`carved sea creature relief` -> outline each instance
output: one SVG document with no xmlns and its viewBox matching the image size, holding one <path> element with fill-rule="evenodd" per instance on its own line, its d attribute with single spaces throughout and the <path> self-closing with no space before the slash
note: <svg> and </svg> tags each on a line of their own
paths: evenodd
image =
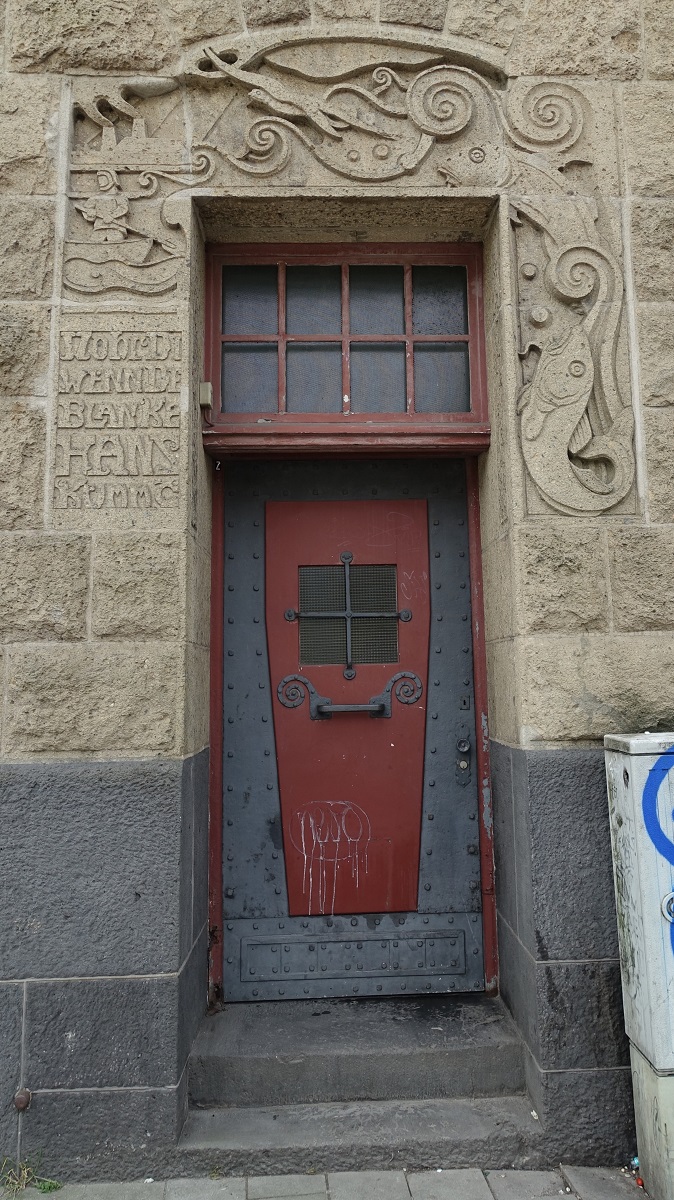
<svg viewBox="0 0 674 1200">
<path fill-rule="evenodd" d="M 544 500 L 559 512 L 584 514 L 600 513 L 612 508 L 627 496 L 634 482 L 633 417 L 631 406 L 623 401 L 617 377 L 616 359 L 622 310 L 623 285 L 619 265 L 607 247 L 591 239 L 595 217 L 579 200 L 574 207 L 579 244 L 568 244 L 569 211 L 539 199 L 536 207 L 521 200 L 516 207 L 541 233 L 547 266 L 538 281 L 541 302 L 529 308 L 528 329 L 521 354 L 524 360 L 538 352 L 530 380 L 523 386 L 518 404 L 522 452 L 530 476 Z M 524 263 L 522 273 L 535 280 L 536 266 Z"/>
</svg>

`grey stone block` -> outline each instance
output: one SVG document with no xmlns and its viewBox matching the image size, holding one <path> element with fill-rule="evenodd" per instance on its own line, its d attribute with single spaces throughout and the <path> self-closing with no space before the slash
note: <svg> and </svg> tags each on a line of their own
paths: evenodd
<svg viewBox="0 0 674 1200">
<path fill-rule="evenodd" d="M 225 1179 L 193 1179 L 173 1180 L 167 1182 L 165 1200 L 245 1200 L 246 1194 L 246 1178 L 227 1178 Z"/>
<path fill-rule="evenodd" d="M 537 1006 L 536 965 L 511 928 L 501 919 L 498 924 L 500 986 L 501 994 L 523 1038 L 530 1048 L 538 1047 L 538 1021 Z"/>
<path fill-rule="evenodd" d="M 494 819 L 494 845 L 496 893 L 498 910 L 513 929 L 517 931 L 517 910 L 515 850 L 513 813 L 512 752 L 510 747 L 492 740 L 491 747 L 491 776 Z"/>
<path fill-rule="evenodd" d="M 529 1052 L 525 1051 L 528 1091 L 541 1123 L 548 1162 L 573 1161 L 579 1165 L 600 1166 L 607 1163 L 625 1161 L 637 1152 L 630 1068 L 596 1070 L 542 1071 Z"/>
<path fill-rule="evenodd" d="M 179 949 L 181 964 L 192 949 L 194 917 L 193 911 L 194 903 L 194 797 L 192 759 L 186 759 L 182 765 L 180 847 L 179 934 Z"/>
<path fill-rule="evenodd" d="M 530 845 L 524 848 L 524 854 L 530 863 L 532 886 L 533 943 L 528 946 L 537 959 L 583 959 L 618 958 L 607 800 L 603 750 L 516 750 L 512 759 L 525 758 L 528 780 L 528 818 L 530 826 Z M 526 930 L 520 925 L 520 938 L 527 944 Z M 526 907 L 526 895 L 521 900 Z"/>
<path fill-rule="evenodd" d="M 353 1172 L 331 1173 L 327 1176 L 331 1200 L 409 1200 L 410 1195 L 404 1171 L 355 1171 Z"/>
<path fill-rule="evenodd" d="M 5 979 L 44 976 L 59 977 L 156 973 L 179 969 L 179 886 L 183 763 L 178 761 L 154 759 L 123 762 L 64 762 L 13 764 L 0 766 L 0 817 L 4 835 L 0 851 L 0 872 L 14 904 L 0 931 L 0 969 Z"/>
<path fill-rule="evenodd" d="M 530 950 L 536 945 L 535 932 L 535 915 L 533 869 L 533 850 L 530 817 L 530 797 L 526 754 L 520 750 L 512 749 L 513 830 L 515 851 L 515 865 L 517 908 L 517 923 L 516 932 L 521 942 Z"/>
<path fill-rule="evenodd" d="M 160 979 L 85 980 L 32 982 L 27 985 L 25 1081 L 30 1090 L 125 1087 L 161 1087 L 177 1084 L 178 980 L 174 975 Z"/>
<path fill-rule="evenodd" d="M 537 1037 L 530 1046 L 541 1068 L 553 1070 L 624 1067 L 629 1065 L 629 1049 L 624 1027 L 620 970 L 618 962 L 554 963 L 536 964 Z"/>
<path fill-rule="evenodd" d="M 14 1158 L 17 1154 L 18 1114 L 13 1104 L 13 1097 L 20 1084 L 20 1073 L 23 1005 L 24 988 L 22 984 L 8 984 L 0 984 L 0 1046 L 3 1050 L 0 1054 L 0 1161 L 4 1155 Z"/>
<path fill-rule="evenodd" d="M 208 921 L 208 833 L 209 811 L 209 751 L 206 749 L 191 759 L 192 767 L 194 807 L 194 847 L 193 870 L 193 939 L 196 939 Z"/>
<path fill-rule="evenodd" d="M 285 1198 L 326 1196 L 326 1177 L 322 1173 L 314 1175 L 274 1175 L 262 1177 L 253 1176 L 248 1178 L 248 1200 L 276 1200 L 276 1198 Z"/>
<path fill-rule="evenodd" d="M 407 1174 L 407 1182 L 413 1200 L 493 1200 L 482 1171 L 475 1169 L 457 1170 L 439 1171 Z"/>
<path fill-rule="evenodd" d="M 638 1196 L 633 1179 L 616 1168 L 600 1168 L 569 1166 L 562 1164 L 561 1171 L 566 1182 L 581 1200 L 634 1200 L 635 1195 Z"/>
<path fill-rule="evenodd" d="M 206 1016 L 190 1057 L 190 1094 L 193 1102 L 204 1107 L 224 1105 L 255 1105 L 452 1096 L 493 1096 L 524 1091 L 522 1043 L 501 1000 L 482 997 L 457 998 L 442 996 L 355 1001 L 296 1001 L 225 1006 L 224 1011 Z"/>
<path fill-rule="evenodd" d="M 507 1171 L 503 1172 L 488 1172 L 487 1179 L 494 1200 L 546 1200 L 553 1197 L 557 1200 L 564 1187 L 561 1175 L 555 1171 Z"/>
<path fill-rule="evenodd" d="M 184 1069 L 199 1027 L 207 1007 L 208 979 L 208 930 L 203 928 L 180 974 L 178 990 L 177 1064 L 179 1074 Z"/>
<path fill-rule="evenodd" d="M 178 1088 L 39 1092 L 34 1094 L 30 1107 L 22 1116 L 21 1156 L 30 1160 L 39 1155 L 44 1174 L 62 1181 L 143 1179 L 151 1176 L 156 1179 L 170 1172 L 172 1153 L 185 1117 L 186 1092 L 182 1084 Z"/>
</svg>

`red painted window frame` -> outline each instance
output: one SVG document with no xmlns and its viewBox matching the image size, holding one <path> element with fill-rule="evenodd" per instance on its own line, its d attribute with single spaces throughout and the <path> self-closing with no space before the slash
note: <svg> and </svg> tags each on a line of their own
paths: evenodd
<svg viewBox="0 0 674 1200">
<path fill-rule="evenodd" d="M 483 297 L 482 248 L 478 243 L 453 244 L 431 243 L 355 243 L 279 244 L 250 243 L 209 246 L 207 256 L 206 374 L 213 388 L 213 406 L 204 423 L 203 437 L 206 451 L 215 457 L 223 453 L 262 456 L 273 454 L 353 453 L 428 454 L 474 455 L 488 448 L 490 435 L 488 412 Z M 428 414 L 351 414 L 237 413 L 227 414 L 220 412 L 222 273 L 224 265 L 315 265 L 320 263 L 343 266 L 360 264 L 433 265 L 459 265 L 467 268 L 468 337 L 444 338 L 440 341 L 467 341 L 469 345 L 471 410 L 466 413 Z M 412 361 L 409 336 L 406 341 L 408 385 L 412 382 Z M 406 306 L 411 305 L 410 272 L 406 270 Z"/>
</svg>

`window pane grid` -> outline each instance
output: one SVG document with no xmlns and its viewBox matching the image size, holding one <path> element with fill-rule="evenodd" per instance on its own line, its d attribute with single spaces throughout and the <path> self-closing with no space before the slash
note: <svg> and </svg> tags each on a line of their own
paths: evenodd
<svg viewBox="0 0 674 1200">
<path fill-rule="evenodd" d="M 276 265 L 276 305 L 278 316 L 278 332 L 220 333 L 223 351 L 229 343 L 254 347 L 276 346 L 278 359 L 277 411 L 310 413 L 375 413 L 386 415 L 425 413 L 470 412 L 470 389 L 456 400 L 449 398 L 444 408 L 434 401 L 420 398 L 417 406 L 415 393 L 421 373 L 415 369 L 415 346 L 464 346 L 468 352 L 472 334 L 468 324 L 467 272 L 464 266 L 437 269 L 453 277 L 455 292 L 450 297 L 452 310 L 444 324 L 460 321 L 462 311 L 465 332 L 424 332 L 417 327 L 425 320 L 442 328 L 443 297 L 441 276 L 436 281 L 432 269 L 426 269 L 425 292 L 416 305 L 414 286 L 414 263 L 406 262 L 393 269 L 401 271 L 403 292 L 402 301 L 404 333 L 351 332 L 350 324 L 351 308 L 350 263 L 339 263 L 341 278 L 341 333 L 287 333 L 287 262 L 279 261 Z M 311 343 L 341 346 L 341 401 L 337 402 L 336 387 L 332 386 L 325 402 L 314 408 L 307 399 L 293 401 L 287 394 L 287 346 L 308 347 Z M 397 397 L 384 387 L 380 397 L 374 395 L 371 401 L 352 406 L 352 345 L 382 352 L 385 345 L 404 349 L 404 395 Z M 227 297 L 227 269 L 226 265 L 222 293 L 224 307 Z M 223 411 L 232 411 L 226 403 L 227 387 L 223 378 Z M 368 377 L 376 378 L 376 359 Z M 457 279 L 463 280 L 463 292 L 457 289 Z M 238 266 L 235 277 L 235 283 L 242 271 Z M 334 263 L 326 265 L 334 274 Z M 429 293 L 429 275 L 432 286 Z"/>
</svg>

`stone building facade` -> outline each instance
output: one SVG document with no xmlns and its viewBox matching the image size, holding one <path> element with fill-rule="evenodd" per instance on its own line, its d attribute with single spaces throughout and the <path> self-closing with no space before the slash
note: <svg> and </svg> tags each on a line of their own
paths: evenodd
<svg viewBox="0 0 674 1200">
<path fill-rule="evenodd" d="M 109 4 L 7 0 L 0 91 L 0 418 L 2 927 L 0 1151 L 24 1158 L 40 1151 L 50 1169 L 68 1175 L 142 1170 L 171 1156 L 187 1113 L 186 1063 L 207 999 L 209 707 L 212 484 L 233 453 L 213 436 L 207 405 L 205 247 L 217 243 L 477 243 L 484 252 L 484 332 L 490 427 L 462 452 L 478 456 L 500 989 L 523 1041 L 529 1095 L 542 1129 L 538 1160 L 615 1158 L 631 1140 L 631 1087 L 622 1015 L 602 746 L 605 732 L 671 728 L 674 721 L 674 498 L 671 459 L 674 413 L 674 156 L 674 6 L 662 0 L 200 0 Z M 33 1094 L 25 1113 L 12 1104 L 19 1087 Z M 412 440 L 391 452 L 414 455 Z"/>
</svg>

